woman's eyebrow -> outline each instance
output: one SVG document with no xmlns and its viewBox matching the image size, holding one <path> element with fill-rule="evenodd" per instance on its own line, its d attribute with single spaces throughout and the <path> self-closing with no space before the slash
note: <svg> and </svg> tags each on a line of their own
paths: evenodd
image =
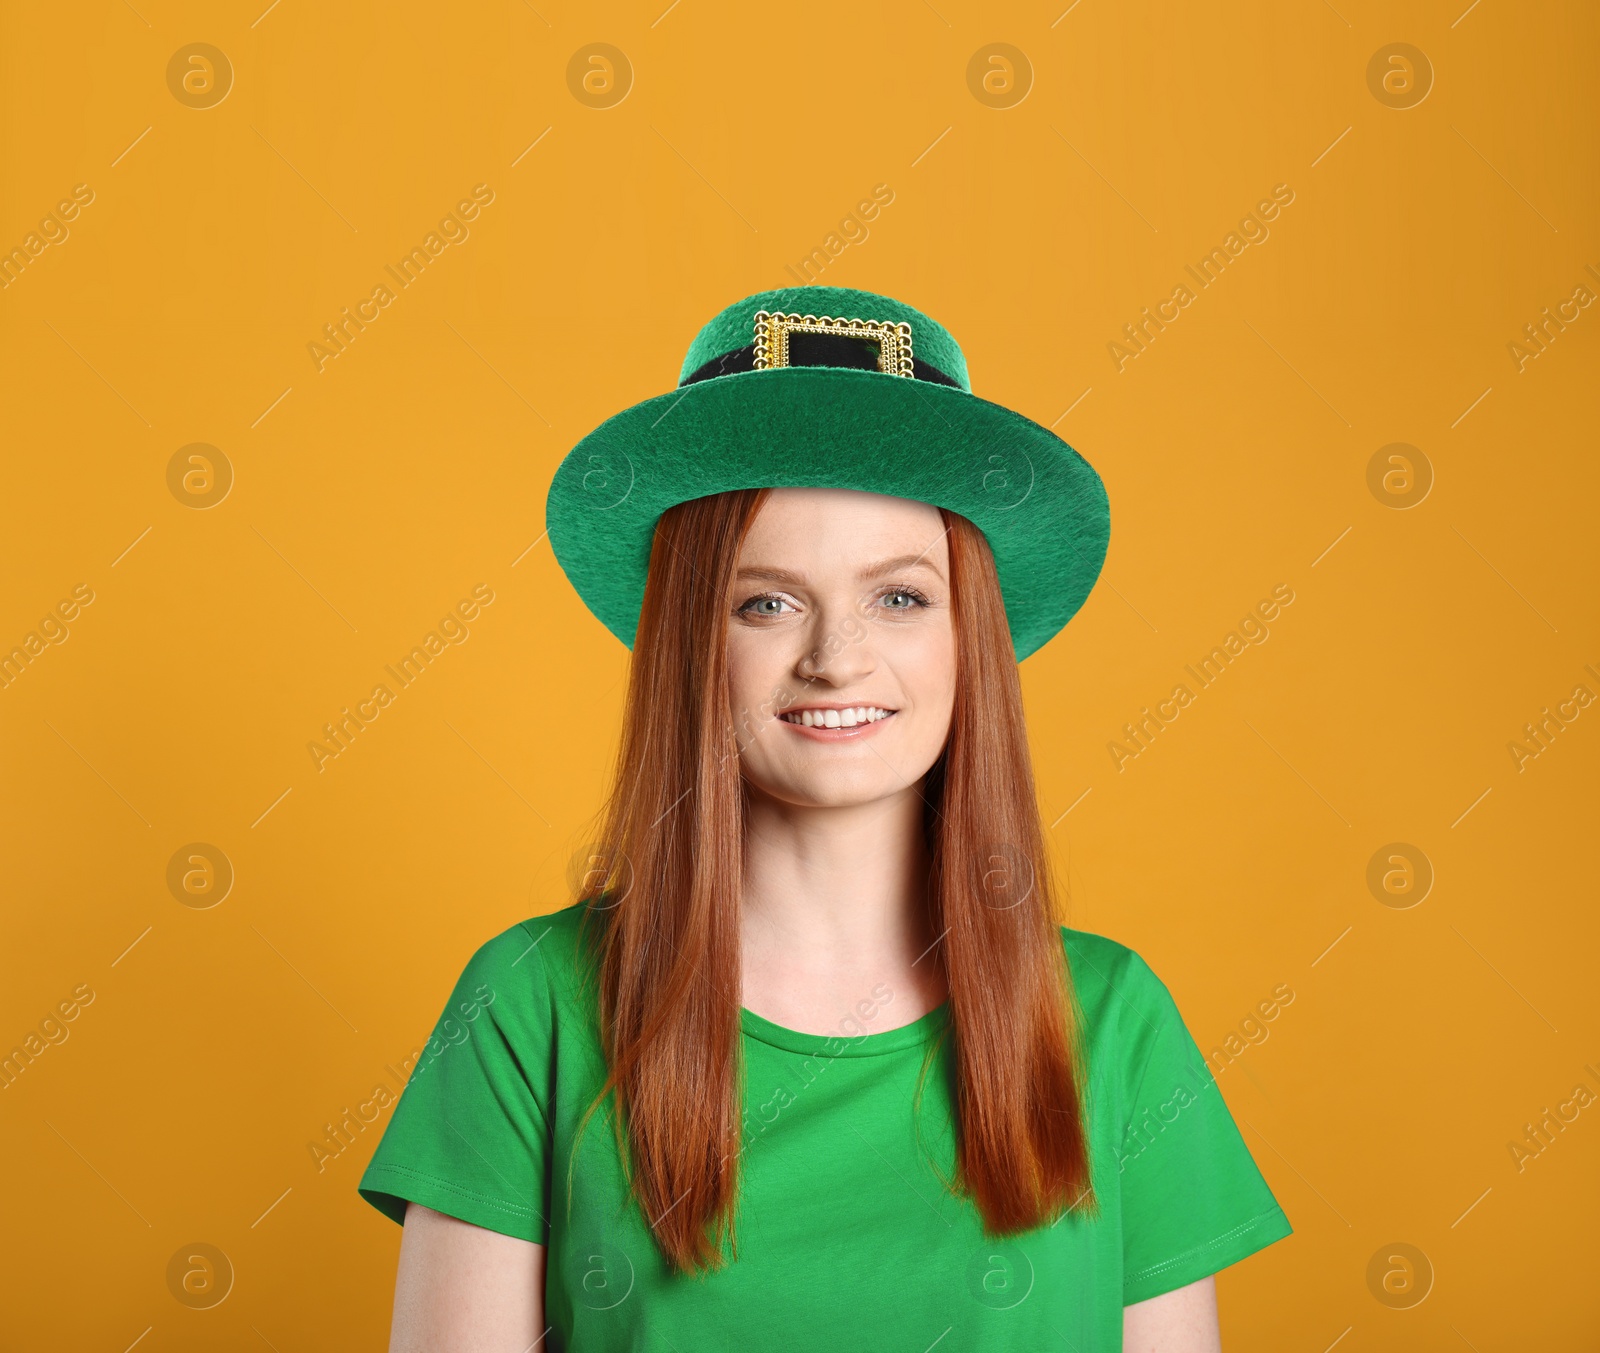
<svg viewBox="0 0 1600 1353">
<path fill-rule="evenodd" d="M 925 568 L 942 582 L 944 577 L 923 552 L 918 555 L 897 555 L 889 560 L 878 560 L 862 569 L 856 576 L 862 582 L 891 573 L 899 573 L 902 569 Z M 733 577 L 756 577 L 771 582 L 794 582 L 799 585 L 805 583 L 805 574 L 795 573 L 786 568 L 774 568 L 764 565 L 748 565 L 740 569 Z"/>
<path fill-rule="evenodd" d="M 914 555 L 909 554 L 878 561 L 863 568 L 858 576 L 863 580 L 868 580 L 915 568 L 925 568 L 943 581 L 943 573 L 928 557 L 928 550 Z"/>
</svg>

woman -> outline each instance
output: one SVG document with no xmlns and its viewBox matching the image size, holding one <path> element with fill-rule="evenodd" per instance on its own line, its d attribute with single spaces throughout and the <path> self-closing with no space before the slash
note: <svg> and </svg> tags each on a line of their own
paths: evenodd
<svg viewBox="0 0 1600 1353">
<path fill-rule="evenodd" d="M 946 1349 L 1213 1350 L 1219 1347 L 1212 1274 L 1290 1232 L 1166 988 L 1131 949 L 1057 924 L 1025 735 L 1017 666 L 1081 607 L 1103 562 L 1110 523 L 1099 477 L 1071 448 L 1035 423 L 971 396 L 961 350 L 938 324 L 901 303 L 865 292 L 816 287 L 751 296 L 713 319 L 692 344 L 678 390 L 615 416 L 571 451 L 552 483 L 547 516 L 556 556 L 590 609 L 634 651 L 614 797 L 574 905 L 505 930 L 471 958 L 361 1183 L 363 1195 L 403 1226 L 392 1349 Z"/>
</svg>

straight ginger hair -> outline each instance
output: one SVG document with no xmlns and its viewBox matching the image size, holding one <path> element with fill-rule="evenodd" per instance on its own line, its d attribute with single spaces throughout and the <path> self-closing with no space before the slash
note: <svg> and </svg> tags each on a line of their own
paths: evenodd
<svg viewBox="0 0 1600 1353">
<path fill-rule="evenodd" d="M 720 1268 L 736 1248 L 733 1225 L 741 1148 L 741 904 L 745 796 L 726 666 L 729 593 L 742 540 L 769 491 L 750 488 L 692 500 L 668 509 L 657 524 L 633 654 L 614 788 L 591 869 L 577 889 L 595 969 L 608 1077 L 583 1122 L 615 1091 L 614 1128 L 630 1187 L 665 1259 L 680 1273 Z M 1081 1023 L 1055 917 L 1025 729 L 1020 683 L 995 565 L 985 536 L 965 517 L 942 510 L 949 546 L 958 679 L 947 746 L 923 784 L 930 863 L 929 909 L 938 942 L 933 952 L 946 977 L 957 1144 L 953 1190 L 971 1198 L 994 1237 L 1026 1231 L 1071 1211 L 1096 1216 L 1086 1125 Z M 757 715 L 741 710 L 739 724 L 772 717 L 799 695 L 791 691 Z"/>
</svg>

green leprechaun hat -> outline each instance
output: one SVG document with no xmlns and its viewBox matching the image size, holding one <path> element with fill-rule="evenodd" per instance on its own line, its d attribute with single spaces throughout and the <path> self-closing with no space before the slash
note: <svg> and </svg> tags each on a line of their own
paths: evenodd
<svg viewBox="0 0 1600 1353">
<path fill-rule="evenodd" d="M 813 285 L 758 293 L 723 310 L 702 329 L 689 348 L 676 389 L 619 412 L 581 440 L 558 466 L 547 499 L 547 525 L 555 557 L 586 604 L 608 629 L 630 648 L 640 613 L 655 523 L 664 511 L 681 502 L 730 490 L 763 487 L 841 487 L 914 499 L 960 513 L 984 532 L 994 554 L 1017 660 L 1025 658 L 1054 636 L 1081 608 L 1102 568 L 1110 534 L 1106 489 L 1094 469 L 1063 439 L 1022 415 L 972 394 L 962 350 L 944 327 L 906 304 L 866 291 Z"/>
</svg>

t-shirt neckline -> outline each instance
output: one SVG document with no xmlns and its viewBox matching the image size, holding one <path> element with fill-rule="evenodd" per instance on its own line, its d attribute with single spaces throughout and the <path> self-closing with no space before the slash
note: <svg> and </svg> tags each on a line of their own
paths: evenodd
<svg viewBox="0 0 1600 1353">
<path fill-rule="evenodd" d="M 914 1021 L 894 1029 L 854 1036 L 843 1033 L 823 1034 L 809 1033 L 791 1029 L 767 1019 L 741 1006 L 741 1028 L 745 1036 L 785 1051 L 809 1056 L 844 1057 L 874 1056 L 919 1046 L 943 1029 L 947 1021 L 949 1004 L 947 1000 Z"/>
</svg>

